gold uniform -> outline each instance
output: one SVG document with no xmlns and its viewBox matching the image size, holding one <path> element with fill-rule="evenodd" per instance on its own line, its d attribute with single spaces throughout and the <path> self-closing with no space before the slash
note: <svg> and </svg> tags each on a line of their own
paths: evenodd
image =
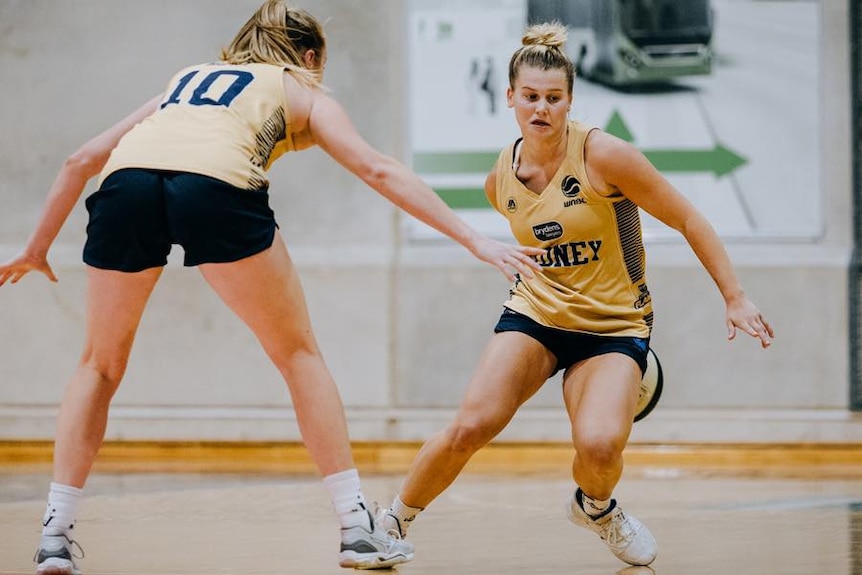
<svg viewBox="0 0 862 575">
<path fill-rule="evenodd" d="M 651 299 L 645 277 L 645 253 L 638 207 L 622 195 L 602 196 L 590 186 L 585 166 L 585 141 L 592 128 L 571 120 L 568 127 L 568 152 L 559 169 L 541 194 L 534 193 L 517 178 L 514 167 L 517 141 L 501 152 L 496 167 L 496 208 L 508 220 L 515 238 L 521 244 L 545 249 L 546 253 L 535 258 L 544 270 L 532 279 L 518 278 L 504 306 L 547 327 L 597 335 L 647 338 L 650 334 L 653 317 Z"/>
<path fill-rule="evenodd" d="M 278 157 L 294 148 L 289 131 L 290 115 L 283 85 L 284 70 L 281 66 L 266 64 L 229 65 L 222 62 L 192 66 L 181 70 L 170 80 L 165 98 L 158 110 L 127 133 L 112 153 L 100 176 L 100 184 L 110 174 L 124 168 L 138 168 L 196 173 L 218 179 L 241 189 L 258 190 L 268 186 L 266 171 Z"/>
</svg>

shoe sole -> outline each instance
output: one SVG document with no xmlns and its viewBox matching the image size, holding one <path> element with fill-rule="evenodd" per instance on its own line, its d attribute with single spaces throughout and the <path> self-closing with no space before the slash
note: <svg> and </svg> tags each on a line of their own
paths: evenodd
<svg viewBox="0 0 862 575">
<path fill-rule="evenodd" d="M 36 575 L 81 575 L 81 571 L 74 568 L 74 566 L 68 560 L 48 558 L 36 568 Z"/>
<path fill-rule="evenodd" d="M 340 566 L 360 570 L 387 569 L 399 564 L 408 562 L 413 559 L 414 554 L 397 554 L 392 556 L 365 554 L 359 554 L 347 551 L 341 554 L 340 559 Z"/>
</svg>

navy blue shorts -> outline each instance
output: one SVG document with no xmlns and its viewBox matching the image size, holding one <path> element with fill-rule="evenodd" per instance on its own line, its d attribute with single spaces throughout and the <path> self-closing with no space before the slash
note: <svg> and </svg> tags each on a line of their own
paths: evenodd
<svg viewBox="0 0 862 575">
<path fill-rule="evenodd" d="M 517 331 L 526 334 L 544 345 L 558 359 L 554 373 L 567 369 L 576 363 L 588 358 L 612 352 L 621 353 L 630 357 L 640 366 L 642 374 L 646 371 L 649 346 L 649 338 L 618 336 L 605 336 L 581 333 L 551 328 L 540 324 L 532 319 L 509 308 L 505 308 L 493 332 Z"/>
<path fill-rule="evenodd" d="M 103 269 L 132 272 L 165 265 L 173 243 L 184 248 L 184 266 L 195 266 L 200 264 L 233 262 L 263 251 L 272 245 L 277 225 L 269 205 L 267 188 L 253 191 L 241 189 L 211 177 L 190 173 L 140 169 L 123 169 L 109 175 L 97 191 L 86 199 L 89 220 L 83 258 L 88 265 Z"/>
</svg>

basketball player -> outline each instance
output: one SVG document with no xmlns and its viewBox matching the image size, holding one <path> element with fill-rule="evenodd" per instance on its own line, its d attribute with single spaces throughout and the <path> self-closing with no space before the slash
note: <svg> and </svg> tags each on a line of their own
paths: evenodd
<svg viewBox="0 0 862 575">
<path fill-rule="evenodd" d="M 653 314 L 645 272 L 645 256 L 638 210 L 639 206 L 683 235 L 715 281 L 725 301 L 728 338 L 733 339 L 738 328 L 758 339 L 764 348 L 769 347 L 774 332 L 743 291 L 721 242 L 705 218 L 655 170 L 635 147 L 600 130 L 569 120 L 574 76 L 573 64 L 564 53 L 565 29 L 557 24 L 538 24 L 527 29 L 509 64 L 508 106 L 513 109 L 522 136 L 503 150 L 485 183 L 489 203 L 507 219 L 518 243 L 546 250 L 539 258 L 544 273 L 517 278 L 453 423 L 422 446 L 391 506 L 378 514 L 379 522 L 398 536 L 405 536 L 411 521 L 454 481 L 470 457 L 503 429 L 521 406 L 556 372 L 563 370 L 562 391 L 576 453 L 573 463 L 573 495 L 566 505 L 569 520 L 598 534 L 619 559 L 632 565 L 649 565 L 657 555 L 657 544 L 648 529 L 611 497 L 624 469 L 622 454 L 632 427 L 640 381 L 646 367 Z"/>
<path fill-rule="evenodd" d="M 46 258 L 49 248 L 89 179 L 100 173 L 98 190 L 85 201 L 90 217 L 83 257 L 88 267 L 87 330 L 84 352 L 64 396 L 58 417 L 53 475 L 36 562 L 38 575 L 77 574 L 74 529 L 79 498 L 105 433 L 109 404 L 122 379 L 139 321 L 173 243 L 183 245 L 186 266 L 196 266 L 216 293 L 251 328 L 288 385 L 303 439 L 324 481 L 341 524 L 340 566 L 362 569 L 386 568 L 412 559 L 413 547 L 380 529 L 368 511 L 352 457 L 341 399 L 312 333 L 302 289 L 268 203 L 267 169 L 283 153 L 316 145 L 397 206 L 460 243 L 481 260 L 499 268 L 511 281 L 516 273 L 531 277 L 540 268 L 530 257 L 536 251 L 487 239 L 461 221 L 418 177 L 401 164 L 371 148 L 357 132 L 342 107 L 320 86 L 327 57 L 325 36 L 316 18 L 279 0 L 268 0 L 258 9 L 223 52 L 220 62 L 187 67 L 173 76 L 164 95 L 152 99 L 133 114 L 84 145 L 65 162 L 51 190 L 42 217 L 22 253 L 0 267 L 0 285 L 36 270 L 57 281 Z"/>
</svg>

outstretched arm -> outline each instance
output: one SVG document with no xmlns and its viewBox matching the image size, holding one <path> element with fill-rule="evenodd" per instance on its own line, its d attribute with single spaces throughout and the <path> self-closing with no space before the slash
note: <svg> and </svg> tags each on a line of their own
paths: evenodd
<svg viewBox="0 0 862 575">
<path fill-rule="evenodd" d="M 728 339 L 734 339 L 737 328 L 759 339 L 763 348 L 769 347 L 774 334 L 772 329 L 756 306 L 745 295 L 728 255 L 718 236 L 706 218 L 679 192 L 670 184 L 639 150 L 630 144 L 603 132 L 595 131 L 590 134 L 588 141 L 589 170 L 595 170 L 591 177 L 596 188 L 603 188 L 607 192 L 620 192 L 657 219 L 681 233 L 716 284 L 725 302 Z"/>
<path fill-rule="evenodd" d="M 343 108 L 332 98 L 324 94 L 317 94 L 310 112 L 309 129 L 316 143 L 333 158 L 398 207 L 461 244 L 478 258 L 500 269 L 513 282 L 515 272 L 531 277 L 542 268 L 529 256 L 544 253 L 535 248 L 507 244 L 482 236 L 457 216 L 422 179 L 398 161 L 375 150 L 359 135 Z"/>
<path fill-rule="evenodd" d="M 161 99 L 161 95 L 152 99 L 126 118 L 86 143 L 66 159 L 51 187 L 40 218 L 23 251 L 18 255 L 0 266 L 0 287 L 8 281 L 15 283 L 28 272 L 34 270 L 42 272 L 52 281 L 58 281 L 47 261 L 47 254 L 56 237 L 79 198 L 89 179 L 99 173 L 122 136 L 138 123 L 155 111 Z"/>
</svg>

